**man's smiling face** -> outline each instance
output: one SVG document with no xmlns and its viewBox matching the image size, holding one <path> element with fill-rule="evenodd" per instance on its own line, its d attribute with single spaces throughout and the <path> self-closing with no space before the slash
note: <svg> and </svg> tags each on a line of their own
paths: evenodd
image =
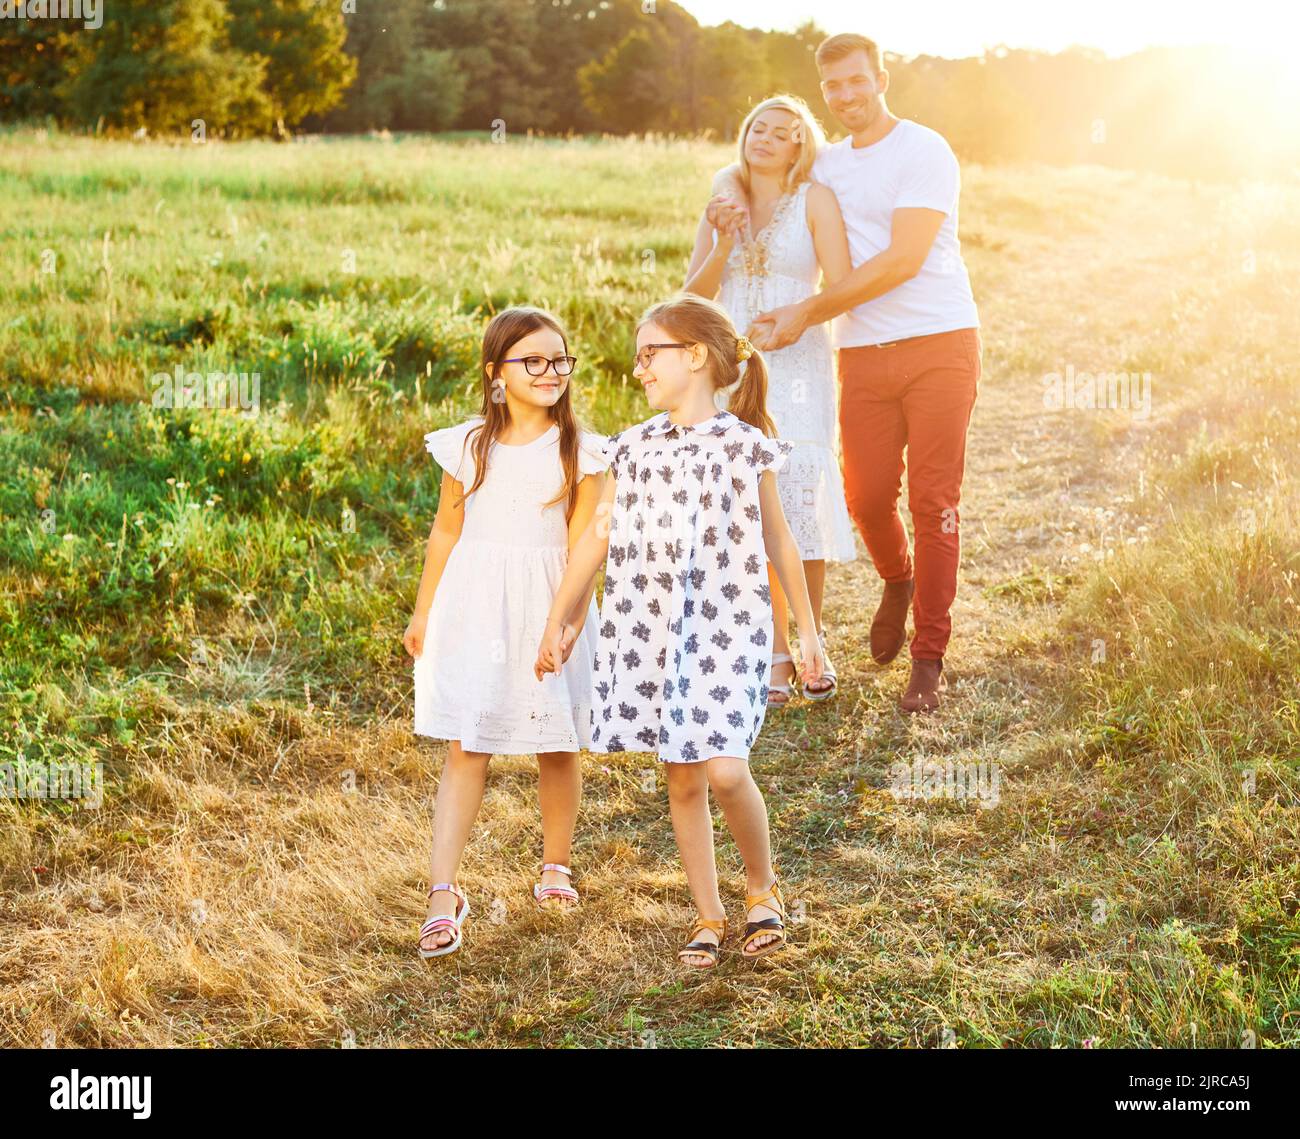
<svg viewBox="0 0 1300 1139">
<path fill-rule="evenodd" d="M 888 86 L 888 74 L 885 70 L 875 71 L 866 51 L 854 51 L 849 55 L 821 66 L 821 89 L 829 111 L 850 134 L 868 129 L 881 112 L 881 97 Z"/>
</svg>

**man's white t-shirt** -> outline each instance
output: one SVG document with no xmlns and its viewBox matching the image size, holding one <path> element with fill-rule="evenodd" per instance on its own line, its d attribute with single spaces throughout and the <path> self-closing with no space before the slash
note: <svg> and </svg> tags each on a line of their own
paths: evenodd
<svg viewBox="0 0 1300 1139">
<path fill-rule="evenodd" d="M 946 140 L 937 131 L 903 118 L 880 142 L 854 149 L 851 137 L 823 148 L 815 161 L 811 177 L 831 188 L 838 200 L 847 232 L 852 265 L 856 268 L 890 246 L 893 210 L 918 206 L 941 211 L 946 215 L 921 270 L 914 278 L 836 318 L 833 325 L 835 347 L 870 345 L 951 330 L 978 327 L 978 316 L 958 238 L 958 209 L 960 174 L 957 159 Z"/>
</svg>

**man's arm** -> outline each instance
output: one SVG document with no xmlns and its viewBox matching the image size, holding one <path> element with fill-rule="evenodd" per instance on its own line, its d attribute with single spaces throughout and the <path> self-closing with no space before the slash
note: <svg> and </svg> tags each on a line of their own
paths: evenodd
<svg viewBox="0 0 1300 1139">
<path fill-rule="evenodd" d="M 891 221 L 891 241 L 887 248 L 852 271 L 837 283 L 808 299 L 808 324 L 823 323 L 861 304 L 874 299 L 916 276 L 922 268 L 946 215 L 941 211 L 925 208 L 895 209 Z"/>
<path fill-rule="evenodd" d="M 744 195 L 740 180 L 740 165 L 734 162 L 717 171 L 714 177 L 711 190 L 712 195 L 730 195 L 743 198 Z"/>
<path fill-rule="evenodd" d="M 711 189 L 711 199 L 706 209 L 707 222 L 720 233 L 738 234 L 743 230 L 748 214 L 748 199 L 741 181 L 739 163 L 733 163 L 715 173 Z"/>
<path fill-rule="evenodd" d="M 890 245 L 879 254 L 853 269 L 848 275 L 802 302 L 763 313 L 756 319 L 754 331 L 759 338 L 753 342 L 761 350 L 775 350 L 795 343 L 807 328 L 827 321 L 888 292 L 916 276 L 926 259 L 946 215 L 943 211 L 918 207 L 896 209 L 892 216 Z"/>
</svg>

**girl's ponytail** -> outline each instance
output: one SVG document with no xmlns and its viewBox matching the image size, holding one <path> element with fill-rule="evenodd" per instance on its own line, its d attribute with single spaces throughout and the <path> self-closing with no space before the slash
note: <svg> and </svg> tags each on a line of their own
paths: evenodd
<svg viewBox="0 0 1300 1139">
<path fill-rule="evenodd" d="M 739 381 L 728 402 L 728 409 L 739 418 L 757 428 L 770 437 L 775 437 L 777 433 L 775 425 L 767 411 L 766 404 L 768 385 L 768 371 L 762 355 L 745 337 L 739 337 L 737 353 L 744 358 L 743 368 L 738 368 Z"/>
<path fill-rule="evenodd" d="M 715 393 L 725 388 L 728 393 L 727 410 L 772 438 L 776 436 L 776 426 L 767 411 L 768 370 L 762 356 L 745 337 L 738 334 L 727 311 L 718 303 L 694 294 L 680 294 L 674 298 L 652 306 L 642 317 L 640 325 L 652 323 L 670 332 L 674 338 L 683 342 L 704 344 L 708 348 L 710 373 Z"/>
</svg>

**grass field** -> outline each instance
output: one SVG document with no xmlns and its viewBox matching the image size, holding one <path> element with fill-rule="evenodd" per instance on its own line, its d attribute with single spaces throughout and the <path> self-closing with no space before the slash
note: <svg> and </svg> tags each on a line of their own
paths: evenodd
<svg viewBox="0 0 1300 1139">
<path fill-rule="evenodd" d="M 436 501 L 436 473 L 420 437 L 477 409 L 472 362 L 487 314 L 512 301 L 552 306 L 574 331 L 576 402 L 590 427 L 611 433 L 648 414 L 626 373 L 637 313 L 679 285 L 698 208 L 726 148 L 702 142 L 409 140 L 191 146 L 112 143 L 21 133 L 0 136 L 0 184 L 8 201 L 0 253 L 0 743 L 5 761 L 103 761 L 104 804 L 0 799 L 0 1043 L 107 1046 L 472 1045 L 1295 1046 L 1300 1040 L 1300 368 L 1300 186 L 1203 186 L 1101 169 L 965 169 L 962 233 L 985 331 L 984 378 L 971 429 L 949 698 L 938 716 L 912 721 L 895 710 L 907 667 L 871 665 L 865 636 L 880 589 L 867 559 L 831 567 L 826 618 L 842 686 L 836 701 L 770 713 L 753 758 L 797 922 L 791 950 L 757 964 L 728 953 L 714 975 L 681 974 L 673 957 L 692 911 L 674 849 L 662 778 L 647 755 L 588 756 L 574 862 L 585 905 L 570 921 L 535 914 L 529 892 L 541 847 L 532 759 L 498 756 L 462 876 L 475 908 L 462 953 L 429 966 L 417 958 L 433 793 L 445 745 L 412 737 L 410 668 L 400 646 Z M 152 407 L 150 376 L 175 369 L 259 374 L 260 415 Z M 995 765 L 998 805 L 890 794 L 898 764 Z M 1045 406 L 1055 375 L 1150 374 L 1150 410 Z M 740 920 L 744 876 L 723 828 L 719 856 L 730 916 Z"/>
</svg>

